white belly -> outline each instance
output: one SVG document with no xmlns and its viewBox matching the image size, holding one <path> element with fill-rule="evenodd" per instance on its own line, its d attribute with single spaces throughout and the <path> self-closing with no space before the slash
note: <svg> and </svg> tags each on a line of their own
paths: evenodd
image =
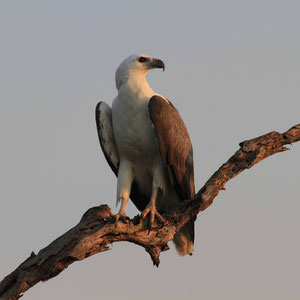
<svg viewBox="0 0 300 300">
<path fill-rule="evenodd" d="M 120 99 L 116 98 L 113 103 L 112 108 L 112 113 L 113 129 L 117 147 L 119 153 L 120 161 L 125 160 L 129 162 L 133 170 L 133 176 L 146 195 L 150 197 L 152 192 L 153 182 L 155 180 L 154 185 L 158 185 L 164 190 L 166 190 L 167 181 L 166 177 L 166 173 L 156 140 L 152 123 L 149 116 L 148 107 L 149 98 L 146 98 L 137 102 L 124 98 Z"/>
<path fill-rule="evenodd" d="M 131 180 L 129 183 L 129 178 L 133 178 L 139 186 L 140 191 L 150 199 L 153 190 L 159 188 L 160 192 L 157 197 L 156 206 L 159 211 L 167 211 L 167 208 L 175 207 L 180 201 L 176 192 L 170 183 L 169 178 L 160 153 L 153 126 L 148 109 L 148 103 L 153 94 L 149 96 L 135 101 L 130 97 L 115 98 L 112 104 L 112 116 L 113 130 L 121 165 L 124 161 L 123 168 L 119 168 L 118 179 L 118 184 L 117 199 L 119 199 L 121 192 L 131 186 Z"/>
</svg>

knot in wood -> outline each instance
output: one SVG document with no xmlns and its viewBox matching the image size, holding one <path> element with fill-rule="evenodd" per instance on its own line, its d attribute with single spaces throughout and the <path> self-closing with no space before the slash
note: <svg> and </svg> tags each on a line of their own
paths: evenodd
<svg viewBox="0 0 300 300">
<path fill-rule="evenodd" d="M 105 219 L 109 218 L 114 215 L 113 214 L 110 207 L 108 205 L 104 204 L 99 206 L 93 207 L 87 210 L 82 217 L 80 221 L 81 222 L 89 222 L 101 219 Z"/>
</svg>

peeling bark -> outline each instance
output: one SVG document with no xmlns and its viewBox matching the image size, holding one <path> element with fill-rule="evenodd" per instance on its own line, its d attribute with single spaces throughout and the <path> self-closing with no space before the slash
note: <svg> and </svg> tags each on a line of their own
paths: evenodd
<svg viewBox="0 0 300 300">
<path fill-rule="evenodd" d="M 217 170 L 193 198 L 184 202 L 174 210 L 164 215 L 166 222 L 162 225 L 155 223 L 149 233 L 147 220 L 141 220 L 139 216 L 115 224 L 113 215 L 109 206 L 103 205 L 89 209 L 83 216 L 78 224 L 40 251 L 37 255 L 32 252 L 30 257 L 25 260 L 19 267 L 0 282 L 0 300 L 19 299 L 23 293 L 40 281 L 45 281 L 56 276 L 75 261 L 82 260 L 97 253 L 110 250 L 110 245 L 115 242 L 126 241 L 142 246 L 150 255 L 154 265 L 158 266 L 160 253 L 169 249 L 167 243 L 172 240 L 175 233 L 189 220 L 212 204 L 213 200 L 224 187 L 227 182 L 244 170 L 250 168 L 257 163 L 273 154 L 289 150 L 285 145 L 300 141 L 300 123 L 282 134 L 274 131 L 265 135 L 240 143 L 240 149 L 225 163 Z"/>
</svg>

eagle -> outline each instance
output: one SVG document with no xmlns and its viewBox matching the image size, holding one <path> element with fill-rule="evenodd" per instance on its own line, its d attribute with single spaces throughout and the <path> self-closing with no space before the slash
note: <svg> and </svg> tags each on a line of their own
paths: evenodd
<svg viewBox="0 0 300 300">
<path fill-rule="evenodd" d="M 120 211 L 115 215 L 117 223 L 120 218 L 125 219 L 125 208 L 129 197 L 140 212 L 142 217 L 150 216 L 150 230 L 155 217 L 161 222 L 165 221 L 162 215 L 176 207 L 184 200 L 192 198 L 195 194 L 193 158 L 193 151 L 191 141 L 185 125 L 177 110 L 169 100 L 161 95 L 154 92 L 149 85 L 145 78 L 147 71 L 158 68 L 165 70 L 165 65 L 162 60 L 141 54 L 134 54 L 125 59 L 116 70 L 115 79 L 118 94 L 112 103 L 112 108 L 104 102 L 99 102 L 96 107 L 96 121 L 99 140 L 102 150 L 107 161 L 112 170 L 117 177 L 117 204 L 121 202 Z M 173 239 L 178 253 L 182 256 L 194 253 L 194 219 L 186 223 L 179 232 L 175 234 Z"/>
</svg>

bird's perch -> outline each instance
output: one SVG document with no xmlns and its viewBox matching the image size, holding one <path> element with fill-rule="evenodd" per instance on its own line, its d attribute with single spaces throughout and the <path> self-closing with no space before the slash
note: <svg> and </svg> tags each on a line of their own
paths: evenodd
<svg viewBox="0 0 300 300">
<path fill-rule="evenodd" d="M 240 149 L 225 163 L 217 170 L 193 198 L 182 203 L 178 208 L 168 215 L 163 215 L 166 220 L 163 226 L 155 224 L 150 232 L 146 223 L 140 220 L 139 215 L 125 223 L 121 221 L 115 226 L 114 219 L 110 208 L 106 205 L 91 208 L 85 213 L 78 224 L 36 254 L 32 253 L 19 267 L 0 282 L 0 300 L 19 299 L 23 293 L 40 281 L 45 281 L 57 275 L 72 263 L 86 258 L 97 253 L 109 250 L 112 243 L 122 241 L 128 241 L 144 247 L 151 257 L 154 265 L 158 266 L 160 253 L 169 249 L 167 243 L 172 240 L 175 233 L 189 220 L 212 204 L 213 200 L 224 187 L 227 182 L 244 170 L 249 168 L 271 155 L 288 150 L 285 145 L 300 141 L 300 123 L 282 134 L 274 131 L 259 137 L 240 143 Z"/>
</svg>

